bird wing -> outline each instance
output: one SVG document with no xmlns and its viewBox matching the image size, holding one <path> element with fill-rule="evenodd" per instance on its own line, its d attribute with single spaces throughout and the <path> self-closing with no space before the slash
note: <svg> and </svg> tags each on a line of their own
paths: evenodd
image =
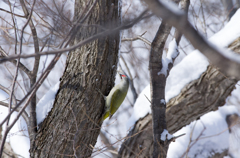
<svg viewBox="0 0 240 158">
<path fill-rule="evenodd" d="M 109 113 L 109 120 L 111 118 L 114 113 L 115 113 L 119 106 L 118 104 L 119 104 L 117 99 L 120 94 L 121 93 L 119 89 L 116 89 L 112 96 L 111 101 Z"/>
</svg>

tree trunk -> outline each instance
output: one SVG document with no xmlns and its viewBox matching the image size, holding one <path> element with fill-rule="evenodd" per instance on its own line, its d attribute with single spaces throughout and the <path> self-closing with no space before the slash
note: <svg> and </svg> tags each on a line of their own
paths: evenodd
<svg viewBox="0 0 240 158">
<path fill-rule="evenodd" d="M 199 119 L 203 115 L 211 111 L 217 110 L 219 106 L 224 106 L 226 98 L 230 95 L 236 84 L 239 79 L 235 79 L 230 77 L 227 77 L 216 69 L 211 66 L 208 66 L 207 70 L 203 73 L 199 79 L 193 81 L 183 88 L 180 94 L 172 99 L 167 103 L 166 118 L 167 126 L 167 130 L 172 134 L 179 130 L 193 121 Z M 135 124 L 133 129 L 129 133 L 126 139 L 122 145 L 119 151 L 119 157 L 129 158 L 132 157 L 151 157 L 153 149 L 152 123 L 152 118 L 150 113 L 143 118 L 139 120 Z M 239 53 L 240 39 L 236 39 L 229 47 L 235 52 Z"/>
<path fill-rule="evenodd" d="M 53 108 L 49 113 L 38 132 L 36 139 L 36 149 L 31 153 L 31 157 L 41 158 L 66 157 L 90 157 L 98 136 L 100 131 L 101 125 L 97 123 L 101 116 L 105 103 L 103 98 L 96 90 L 96 88 L 101 90 L 106 96 L 114 84 L 118 60 L 119 38 L 120 40 L 119 33 L 96 40 L 88 44 L 69 53 L 66 63 L 65 71 L 62 77 L 59 90 L 56 96 Z M 115 24 L 119 23 L 119 12 L 120 12 L 118 0 L 99 0 L 92 9 L 90 14 L 85 21 L 83 25 L 75 33 L 76 35 L 72 44 L 75 44 L 84 39 L 102 31 L 102 27 L 109 27 L 114 20 Z M 85 7 L 88 5 L 89 0 L 75 0 L 75 20 L 82 16 L 86 15 Z M 91 0 L 90 7 L 95 1 Z"/>
<path fill-rule="evenodd" d="M 166 128 L 166 119 L 165 115 L 166 107 L 165 98 L 165 94 L 166 76 L 163 74 L 159 74 L 163 67 L 162 59 L 162 55 L 165 43 L 169 34 L 171 30 L 171 26 L 162 21 L 162 22 L 154 39 L 151 45 L 151 48 L 149 60 L 150 81 L 151 101 L 151 107 L 153 124 L 152 122 L 153 130 L 153 137 L 154 141 L 153 144 L 154 144 L 152 156 L 154 158 L 162 158 L 166 157 L 166 152 L 168 148 L 168 145 L 164 145 L 164 141 L 161 140 L 161 134 Z M 161 101 L 164 100 L 164 102 Z"/>
</svg>

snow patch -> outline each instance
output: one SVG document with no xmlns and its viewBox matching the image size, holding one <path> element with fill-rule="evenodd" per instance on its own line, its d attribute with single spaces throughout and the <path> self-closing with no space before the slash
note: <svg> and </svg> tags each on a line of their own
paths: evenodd
<svg viewBox="0 0 240 158">
<path fill-rule="evenodd" d="M 60 80 L 56 85 L 49 90 L 40 100 L 37 105 L 36 111 L 37 115 L 37 124 L 39 124 L 45 119 L 48 114 L 48 112 L 52 109 L 55 98 L 55 96 L 59 88 Z"/>
<path fill-rule="evenodd" d="M 166 58 L 162 58 L 162 68 L 160 72 L 158 72 L 158 75 L 163 74 L 166 76 L 167 76 L 167 72 L 169 63 L 172 63 L 173 62 L 172 58 L 173 59 L 177 57 L 179 53 L 177 49 L 178 49 L 177 44 L 175 38 L 169 43 L 169 47 L 168 52 Z"/>
<path fill-rule="evenodd" d="M 178 51 L 178 47 L 175 39 L 175 37 L 169 44 L 168 50 L 167 57 L 169 60 L 173 60 L 172 59 L 177 57 L 179 53 Z"/>
<path fill-rule="evenodd" d="M 161 98 L 160 103 L 165 104 L 166 104 L 165 100 L 163 98 L 162 100 Z"/>
<path fill-rule="evenodd" d="M 161 134 L 161 140 L 164 141 L 166 140 L 166 138 L 169 140 L 173 138 L 173 135 L 169 134 L 169 133 L 165 128 Z"/>
<path fill-rule="evenodd" d="M 225 120 L 227 115 L 237 113 L 237 108 L 234 106 L 222 106 L 224 107 L 220 107 L 217 111 L 207 113 L 200 118 L 200 120 L 192 122 L 191 124 L 184 127 L 172 135 L 177 136 L 183 133 L 187 134 L 183 136 L 178 138 L 175 142 L 170 143 L 168 153 L 168 158 L 178 158 L 187 150 L 189 142 L 191 144 L 195 142 L 196 142 L 190 149 L 188 153 L 188 157 L 194 157 L 195 153 L 199 153 L 196 158 L 209 157 L 210 157 L 212 152 L 211 151 L 219 152 L 219 153 L 228 148 L 229 146 L 228 140 L 229 136 L 228 126 Z M 202 131 L 203 131 L 202 135 L 200 135 Z M 221 140 L 221 143 L 219 143 L 219 140 Z M 197 138 L 200 136 L 199 140 Z"/>
</svg>

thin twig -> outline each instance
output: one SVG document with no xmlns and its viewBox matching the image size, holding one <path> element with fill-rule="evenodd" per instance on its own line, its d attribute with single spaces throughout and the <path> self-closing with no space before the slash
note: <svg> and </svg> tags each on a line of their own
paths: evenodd
<svg viewBox="0 0 240 158">
<path fill-rule="evenodd" d="M 144 94 L 144 95 L 151 105 L 151 102 L 149 98 Z"/>
<path fill-rule="evenodd" d="M 28 23 L 30 27 L 33 39 L 34 42 L 33 43 L 34 45 L 36 55 L 38 52 L 39 54 L 39 45 L 36 29 L 31 18 L 33 10 L 33 7 L 35 3 L 35 1 L 33 5 L 30 13 L 28 11 L 24 1 L 22 0 L 20 0 L 21 5 L 24 13 L 26 17 L 30 18 L 29 19 L 29 23 Z M 35 59 L 34 66 L 32 72 L 32 78 L 34 78 L 34 75 L 35 77 L 38 70 L 40 57 L 38 56 L 36 56 Z"/>
<path fill-rule="evenodd" d="M 146 39 L 142 37 L 147 31 L 146 30 L 143 34 L 133 38 L 125 38 L 120 41 L 124 42 L 127 41 L 132 41 L 141 40 L 146 43 L 150 46 L 151 46 L 151 42 Z"/>
<path fill-rule="evenodd" d="M 0 11 L 3 11 L 12 15 L 17 16 L 22 18 L 26 18 L 26 16 L 24 16 L 17 14 L 14 13 L 6 10 L 2 8 L 0 8 Z"/>
</svg>

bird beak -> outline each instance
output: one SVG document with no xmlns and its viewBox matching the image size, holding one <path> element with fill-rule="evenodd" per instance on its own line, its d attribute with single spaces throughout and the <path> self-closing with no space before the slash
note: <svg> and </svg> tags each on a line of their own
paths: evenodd
<svg viewBox="0 0 240 158">
<path fill-rule="evenodd" d="M 117 72 L 119 75 L 122 80 L 122 76 L 120 72 L 118 70 Z"/>
</svg>

